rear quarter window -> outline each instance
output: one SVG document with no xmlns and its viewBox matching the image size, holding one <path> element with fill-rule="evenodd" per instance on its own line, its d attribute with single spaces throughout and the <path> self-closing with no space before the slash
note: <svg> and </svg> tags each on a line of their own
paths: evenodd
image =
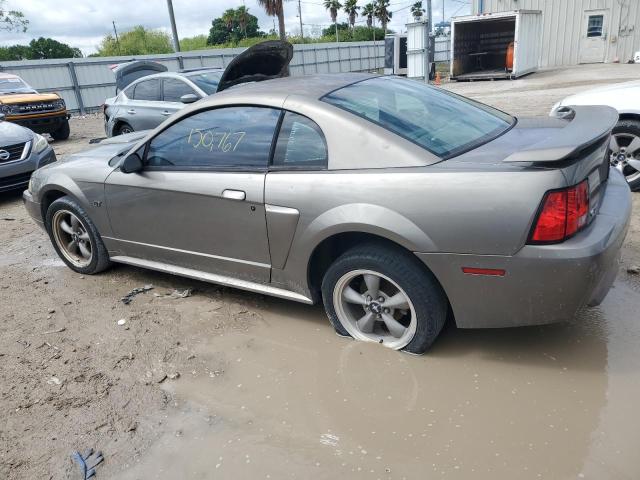
<svg viewBox="0 0 640 480">
<path fill-rule="evenodd" d="M 515 122 L 514 118 L 496 109 L 448 92 L 416 81 L 394 77 L 377 77 L 346 86 L 322 97 L 323 101 L 366 119 L 422 147 L 441 158 L 449 158 L 495 138 L 509 129 Z"/>
</svg>

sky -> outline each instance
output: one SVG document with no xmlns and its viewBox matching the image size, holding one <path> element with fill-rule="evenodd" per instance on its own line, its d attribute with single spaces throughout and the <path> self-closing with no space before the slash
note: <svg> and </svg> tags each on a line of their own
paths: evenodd
<svg viewBox="0 0 640 480">
<path fill-rule="evenodd" d="M 170 32 L 166 0 L 6 0 L 6 10 L 21 10 L 30 23 L 27 33 L 0 32 L 0 45 L 26 44 L 33 38 L 49 37 L 81 49 L 84 55 L 93 53 L 103 37 L 114 30 L 111 21 L 115 21 L 118 31 L 122 32 L 137 25 Z M 269 31 L 274 26 L 273 17 L 268 17 L 255 0 L 173 0 L 179 38 L 208 33 L 212 19 L 218 17 L 228 8 L 235 8 L 244 4 L 252 15 L 257 16 L 262 30 Z M 321 0 L 301 0 L 302 16 L 306 35 L 314 35 L 330 24 L 330 17 Z M 395 13 L 388 27 L 397 32 L 402 31 L 409 18 L 409 8 L 415 0 L 391 0 L 391 10 Z M 299 35 L 298 0 L 285 0 L 285 24 L 288 33 Z M 445 17 L 470 13 L 470 0 L 445 0 Z M 433 0 L 433 13 L 435 22 L 442 21 L 442 0 Z M 347 21 L 347 15 L 341 11 L 337 21 Z M 358 4 L 363 5 L 369 0 L 360 0 Z M 365 20 L 358 18 L 361 23 Z"/>
</svg>

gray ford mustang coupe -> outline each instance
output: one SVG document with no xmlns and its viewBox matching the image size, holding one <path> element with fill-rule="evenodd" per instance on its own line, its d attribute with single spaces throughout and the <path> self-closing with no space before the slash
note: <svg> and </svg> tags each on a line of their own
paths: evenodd
<svg viewBox="0 0 640 480">
<path fill-rule="evenodd" d="M 610 168 L 607 151 L 617 112 L 606 107 L 567 107 L 558 113 L 562 118 L 518 119 L 474 101 L 410 80 L 366 74 L 340 74 L 267 80 L 231 88 L 183 109 L 154 130 L 108 139 L 95 148 L 36 171 L 23 199 L 31 216 L 46 229 L 59 256 L 74 271 L 87 275 L 105 270 L 114 261 L 307 303 L 322 302 L 338 334 L 422 354 L 435 341 L 448 316 L 461 328 L 517 326 L 548 323 L 570 318 L 583 306 L 599 304 L 613 283 L 631 212 L 630 190 L 620 171 Z"/>
</svg>

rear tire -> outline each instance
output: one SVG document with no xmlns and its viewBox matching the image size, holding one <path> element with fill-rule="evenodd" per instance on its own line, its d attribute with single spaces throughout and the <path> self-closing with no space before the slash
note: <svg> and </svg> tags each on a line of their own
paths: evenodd
<svg viewBox="0 0 640 480">
<path fill-rule="evenodd" d="M 132 126 L 125 122 L 121 122 L 117 127 L 115 130 L 115 136 L 131 133 L 135 132 Z"/>
<path fill-rule="evenodd" d="M 56 130 L 50 133 L 54 140 L 65 140 L 69 138 L 70 134 L 70 126 L 68 120 L 65 120 L 61 126 Z"/>
<path fill-rule="evenodd" d="M 619 121 L 612 131 L 613 136 L 619 139 L 618 142 L 623 148 L 629 144 L 634 139 L 640 139 L 640 120 L 626 119 Z M 640 190 L 640 171 L 627 164 L 623 171 L 631 190 Z M 631 153 L 634 159 L 640 161 L 640 150 Z M 619 152 L 613 152 L 614 154 Z"/>
<path fill-rule="evenodd" d="M 322 294 L 325 310 L 338 335 L 353 337 L 359 340 L 380 343 L 389 348 L 420 354 L 425 353 L 438 336 L 446 321 L 448 304 L 443 290 L 433 275 L 410 253 L 399 248 L 370 243 L 352 248 L 340 256 L 328 269 L 322 281 Z M 369 292 L 374 292 L 374 299 Z"/>
<path fill-rule="evenodd" d="M 65 196 L 54 201 L 47 210 L 45 221 L 45 226 L 56 252 L 69 268 L 81 274 L 96 274 L 108 268 L 111 264 L 107 250 L 95 226 L 83 208 L 71 197 Z"/>
</svg>

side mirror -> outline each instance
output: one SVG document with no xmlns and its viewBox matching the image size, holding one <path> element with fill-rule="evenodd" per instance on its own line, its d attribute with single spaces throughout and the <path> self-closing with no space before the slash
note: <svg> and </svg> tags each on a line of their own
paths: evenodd
<svg viewBox="0 0 640 480">
<path fill-rule="evenodd" d="M 120 166 L 120 170 L 124 173 L 127 174 L 139 172 L 143 169 L 143 163 L 141 158 L 138 153 L 130 153 L 124 160 Z"/>
<path fill-rule="evenodd" d="M 193 103 L 199 100 L 200 99 L 197 95 L 193 94 L 185 94 L 180 97 L 180 101 L 185 104 L 188 104 Z"/>
</svg>

